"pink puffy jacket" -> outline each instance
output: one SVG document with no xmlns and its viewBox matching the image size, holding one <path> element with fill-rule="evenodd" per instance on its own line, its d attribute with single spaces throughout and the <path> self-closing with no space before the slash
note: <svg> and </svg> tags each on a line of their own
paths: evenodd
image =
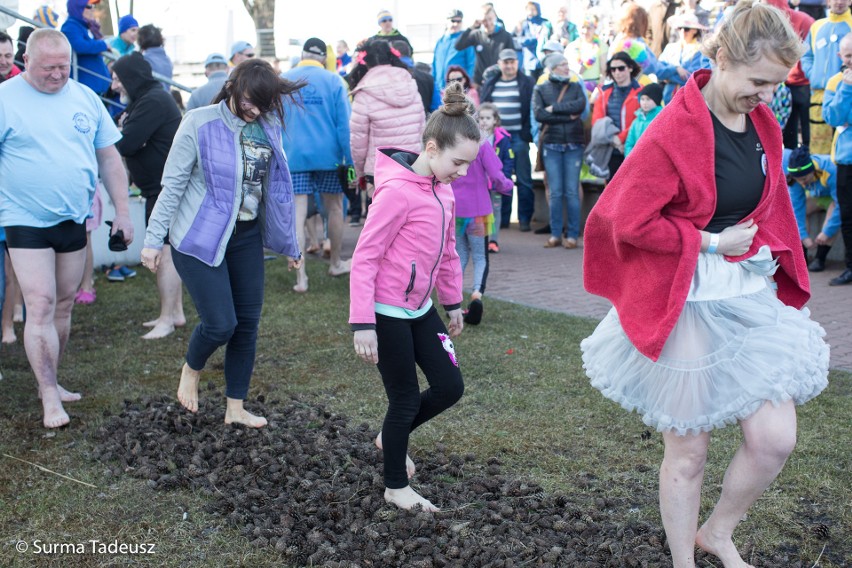
<svg viewBox="0 0 852 568">
<path fill-rule="evenodd" d="M 383 64 L 370 69 L 352 91 L 353 99 L 350 123 L 350 143 L 354 167 L 358 176 L 374 175 L 376 147 L 389 146 L 418 153 L 421 149 L 421 138 L 425 123 L 425 115 L 416 82 L 407 69 Z"/>
</svg>

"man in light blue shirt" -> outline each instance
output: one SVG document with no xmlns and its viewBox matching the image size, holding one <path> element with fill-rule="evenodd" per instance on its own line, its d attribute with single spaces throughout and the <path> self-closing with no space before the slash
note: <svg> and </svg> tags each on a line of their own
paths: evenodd
<svg viewBox="0 0 852 568">
<path fill-rule="evenodd" d="M 112 231 L 113 235 L 122 232 L 124 244 L 132 242 L 133 229 L 128 210 L 127 175 L 114 145 L 121 137 L 100 100 L 89 88 L 70 80 L 71 46 L 61 31 L 40 28 L 31 34 L 24 57 L 26 72 L 0 85 L 0 225 L 6 229 L 7 247 L 26 303 L 25 349 L 37 380 L 44 412 L 43 426 L 53 429 L 68 424 L 69 418 L 61 403 L 80 400 L 80 394 L 67 391 L 57 383 L 58 362 L 68 340 L 74 297 L 83 275 L 87 242 L 85 220 L 89 215 L 98 177 L 102 178 L 116 211 Z"/>
</svg>

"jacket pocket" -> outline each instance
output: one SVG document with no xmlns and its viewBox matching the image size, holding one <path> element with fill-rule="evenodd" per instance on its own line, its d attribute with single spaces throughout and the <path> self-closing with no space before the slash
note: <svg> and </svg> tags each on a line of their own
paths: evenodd
<svg viewBox="0 0 852 568">
<path fill-rule="evenodd" d="M 415 284 L 416 276 L 416 261 L 412 261 L 411 266 L 410 279 L 407 287 L 405 291 L 405 299 L 407 303 L 409 295 L 414 288 Z"/>
</svg>

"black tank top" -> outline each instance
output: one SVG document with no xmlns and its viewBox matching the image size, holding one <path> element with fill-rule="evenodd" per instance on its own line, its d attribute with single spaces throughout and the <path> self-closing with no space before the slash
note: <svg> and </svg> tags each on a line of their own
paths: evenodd
<svg viewBox="0 0 852 568">
<path fill-rule="evenodd" d="M 729 130 L 711 113 L 714 129 L 715 149 L 715 177 L 717 193 L 717 200 L 715 213 L 704 230 L 716 233 L 745 219 L 756 207 L 761 199 L 765 183 L 766 171 L 766 156 L 760 140 L 750 119 L 746 115 L 746 131 L 741 133 Z"/>
</svg>

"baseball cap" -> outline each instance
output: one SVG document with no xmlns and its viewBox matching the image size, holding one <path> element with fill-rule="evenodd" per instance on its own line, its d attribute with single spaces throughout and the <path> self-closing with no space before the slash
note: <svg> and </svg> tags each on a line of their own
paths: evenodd
<svg viewBox="0 0 852 568">
<path fill-rule="evenodd" d="M 516 60 L 518 59 L 516 50 L 509 48 L 507 48 L 500 51 L 498 59 L 502 61 L 504 60 L 508 60 L 512 59 Z"/>
<path fill-rule="evenodd" d="M 227 65 L 227 61 L 223 55 L 218 53 L 212 53 L 208 55 L 204 63 L 205 67 L 210 65 L 217 64 Z"/>
<path fill-rule="evenodd" d="M 327 56 L 327 48 L 325 42 L 315 37 L 310 37 L 305 43 L 303 47 L 303 52 L 311 53 L 315 55 L 323 56 Z"/>
<path fill-rule="evenodd" d="M 232 45 L 230 53 L 232 58 L 237 54 L 247 49 L 251 49 L 253 47 L 250 43 L 246 41 L 241 40 L 236 42 Z"/>
<path fill-rule="evenodd" d="M 450 10 L 449 15 L 448 13 L 447 19 L 463 19 L 463 13 L 462 11 L 457 9 L 452 9 L 454 10 Z"/>
</svg>

